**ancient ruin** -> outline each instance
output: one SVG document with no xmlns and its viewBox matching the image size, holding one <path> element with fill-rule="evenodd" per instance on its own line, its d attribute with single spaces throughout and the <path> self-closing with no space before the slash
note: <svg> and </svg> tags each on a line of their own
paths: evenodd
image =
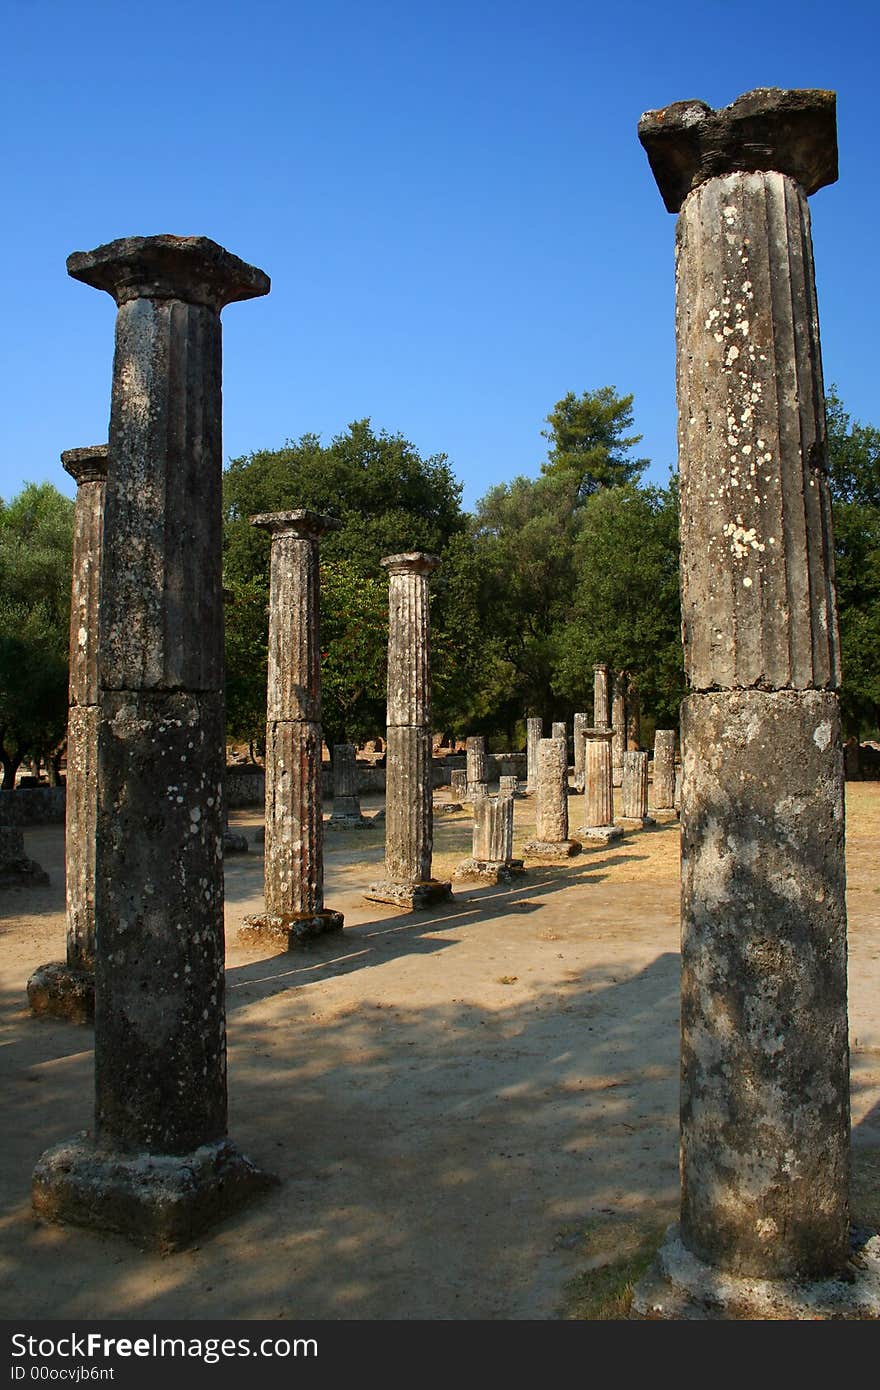
<svg viewBox="0 0 880 1390">
<path fill-rule="evenodd" d="M 526 722 L 527 742 L 526 752 L 527 756 L 527 773 L 525 795 L 530 796 L 535 794 L 537 790 L 538 770 L 538 748 L 543 735 L 543 720 L 539 718 L 528 718 Z"/>
<path fill-rule="evenodd" d="M 450 774 L 450 790 L 452 798 L 462 804 L 467 798 L 467 772 L 466 768 L 453 768 Z"/>
<path fill-rule="evenodd" d="M 428 578 L 441 562 L 433 555 L 417 552 L 386 557 L 381 563 L 390 576 L 388 662 L 385 879 L 369 886 L 366 899 L 414 910 L 451 898 L 451 884 L 431 878 L 432 846 L 433 842 Z"/>
<path fill-rule="evenodd" d="M 0 888 L 47 885 L 49 881 L 49 876 L 36 861 L 30 859 L 25 852 L 23 831 L 17 826 L 7 825 L 0 825 Z"/>
<path fill-rule="evenodd" d="M 655 729 L 652 793 L 652 808 L 656 811 L 673 811 L 675 804 L 675 773 L 676 731 L 672 729 Z"/>
<path fill-rule="evenodd" d="M 277 942 L 291 948 L 343 927 L 343 915 L 323 907 L 323 836 L 322 751 L 319 616 L 319 539 L 326 531 L 340 528 L 337 520 L 303 509 L 251 517 L 251 524 L 271 534 L 266 748 L 264 893 L 266 914 L 245 919 L 238 932 L 242 943 Z"/>
<path fill-rule="evenodd" d="M 334 745 L 332 752 L 333 808 L 329 823 L 330 828 L 344 830 L 370 828 L 372 821 L 363 815 L 360 804 L 356 748 L 351 744 Z"/>
<path fill-rule="evenodd" d="M 488 763 L 486 749 L 486 740 L 484 736 L 473 736 L 466 739 L 466 799 L 472 801 L 479 796 L 488 794 Z"/>
<path fill-rule="evenodd" d="M 78 485 L 74 510 L 69 651 L 69 704 L 67 745 L 65 856 L 67 939 L 66 959 L 39 967 L 28 980 L 27 990 L 30 1007 L 35 1014 L 68 1018 L 76 1022 L 90 1022 L 94 1015 L 95 898 L 95 843 L 98 805 L 97 762 L 99 707 L 98 668 L 98 617 L 108 452 L 106 444 L 66 451 L 61 456 L 62 465 Z"/>
<path fill-rule="evenodd" d="M 474 801 L 472 855 L 457 866 L 454 877 L 459 880 L 496 884 L 509 881 L 524 873 L 523 860 L 513 858 L 513 831 L 514 809 L 512 796 L 502 795 L 495 797 L 481 795 Z"/>
<path fill-rule="evenodd" d="M 585 761 L 583 825 L 577 832 L 579 837 L 606 844 L 622 837 L 622 828 L 614 824 L 614 803 L 613 796 L 611 732 L 610 728 L 599 729 L 593 728 L 588 731 L 585 740 Z"/>
<path fill-rule="evenodd" d="M 519 780 L 516 776 L 510 775 L 502 775 L 499 779 L 499 795 L 503 797 L 518 798 L 521 794 L 519 786 Z"/>
<path fill-rule="evenodd" d="M 223 606 L 221 571 L 221 308 L 269 292 L 268 277 L 206 238 L 153 237 L 123 239 L 67 259 L 71 276 L 112 294 L 117 308 L 99 626 L 98 803 L 95 870 L 95 1130 L 47 1150 L 35 1167 L 32 1194 L 37 1216 L 118 1231 L 143 1244 L 168 1250 L 188 1243 L 200 1229 L 247 1200 L 271 1181 L 227 1137 L 221 781 L 224 775 Z"/>
<path fill-rule="evenodd" d="M 621 785 L 621 806 L 620 819 L 625 825 L 641 828 L 654 824 L 653 818 L 648 815 L 648 752 L 628 750 L 623 755 L 623 763 Z"/>
<path fill-rule="evenodd" d="M 609 669 L 606 664 L 598 663 L 593 666 L 594 678 L 594 695 L 593 728 L 609 728 Z"/>
<path fill-rule="evenodd" d="M 843 775 L 838 697 L 839 661 L 820 347 L 807 196 L 838 177 L 834 93 L 758 89 L 719 111 L 691 100 L 642 116 L 638 130 L 668 210 L 677 212 L 677 318 L 683 629 L 689 694 L 682 705 L 682 1008 L 681 1219 L 637 1294 L 635 1308 L 652 1316 L 722 1315 L 725 1306 L 758 1317 L 769 1305 L 795 1316 L 810 1295 L 806 1281 L 830 1281 L 840 1308 L 857 1309 L 867 1279 L 880 1295 L 880 1261 L 862 1252 L 859 1268 L 851 1265 L 848 1208 L 849 1138 Z"/>
<path fill-rule="evenodd" d="M 575 791 L 584 792 L 585 747 L 586 731 L 590 726 L 589 719 L 586 713 L 575 713 L 573 717 L 573 778 Z"/>
<path fill-rule="evenodd" d="M 626 709 L 626 689 L 627 677 L 625 671 L 615 672 L 612 688 L 612 711 L 611 715 L 612 733 L 612 772 L 614 786 L 620 786 L 622 781 L 623 763 L 623 754 L 626 750 L 627 732 Z"/>
<path fill-rule="evenodd" d="M 568 771 L 566 743 L 564 739 L 551 738 L 539 740 L 537 761 L 536 816 L 535 836 L 523 846 L 523 856 L 537 858 L 566 858 L 580 852 L 580 843 L 569 838 L 568 809 Z"/>
</svg>

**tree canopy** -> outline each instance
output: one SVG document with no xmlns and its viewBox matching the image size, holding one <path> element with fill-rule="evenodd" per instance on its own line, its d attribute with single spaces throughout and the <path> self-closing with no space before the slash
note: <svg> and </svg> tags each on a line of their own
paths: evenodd
<svg viewBox="0 0 880 1390">
<path fill-rule="evenodd" d="M 569 391 L 554 407 L 546 419 L 551 428 L 541 434 L 551 442 L 548 457 L 541 470 L 545 474 L 568 475 L 575 489 L 575 501 L 581 502 L 601 489 L 637 482 L 649 461 L 645 458 L 631 458 L 631 451 L 641 440 L 641 434 L 627 434 L 634 422 L 633 395 L 620 396 L 612 385 L 584 392 L 580 397 Z"/>
</svg>

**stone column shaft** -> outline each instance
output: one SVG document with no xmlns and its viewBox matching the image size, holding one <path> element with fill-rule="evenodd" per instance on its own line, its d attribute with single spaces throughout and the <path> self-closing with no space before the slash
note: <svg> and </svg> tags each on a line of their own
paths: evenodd
<svg viewBox="0 0 880 1390">
<path fill-rule="evenodd" d="M 538 749 L 536 818 L 535 837 L 524 846 L 524 854 L 533 857 L 567 857 L 579 851 L 579 844 L 568 839 L 567 751 L 565 738 L 540 739 Z"/>
<path fill-rule="evenodd" d="M 605 730 L 592 729 L 585 742 L 584 824 L 581 832 L 585 837 L 605 843 L 620 838 L 622 832 L 614 823 L 611 732 L 609 728 Z"/>
<path fill-rule="evenodd" d="M 609 727 L 609 667 L 605 664 L 597 664 L 593 666 L 594 674 L 594 701 L 593 726 L 597 728 Z"/>
<path fill-rule="evenodd" d="M 333 786 L 333 807 L 330 823 L 331 828 L 349 829 L 354 828 L 367 828 L 373 823 L 363 815 L 360 804 L 356 746 L 350 744 L 334 745 L 332 752 Z"/>
<path fill-rule="evenodd" d="M 474 805 L 474 817 L 472 853 L 475 860 L 493 863 L 507 863 L 512 859 L 513 836 L 513 803 L 511 798 L 482 797 Z"/>
<path fill-rule="evenodd" d="M 526 722 L 527 732 L 527 771 L 526 794 L 531 795 L 536 794 L 537 787 L 538 747 L 543 735 L 543 720 L 539 718 L 528 718 Z"/>
<path fill-rule="evenodd" d="M 620 786 L 623 764 L 623 754 L 626 748 L 626 672 L 615 672 L 612 690 L 612 713 L 611 720 L 613 732 L 612 743 L 612 760 L 614 784 Z"/>
<path fill-rule="evenodd" d="M 467 795 L 471 799 L 477 794 L 475 789 L 479 786 L 485 787 L 488 782 L 488 763 L 486 751 L 486 741 L 484 736 L 473 736 L 466 739 L 467 777 Z"/>
<path fill-rule="evenodd" d="M 575 713 L 573 720 L 573 752 L 574 784 L 577 791 L 584 791 L 584 778 L 586 729 L 590 726 L 588 717 L 586 713 Z"/>
<path fill-rule="evenodd" d="M 623 766 L 621 790 L 621 818 L 644 825 L 648 823 L 648 753 L 628 749 L 623 755 Z"/>
<path fill-rule="evenodd" d="M 655 734 L 653 769 L 653 807 L 658 810 L 673 810 L 675 795 L 675 764 L 676 730 L 656 729 Z"/>
</svg>

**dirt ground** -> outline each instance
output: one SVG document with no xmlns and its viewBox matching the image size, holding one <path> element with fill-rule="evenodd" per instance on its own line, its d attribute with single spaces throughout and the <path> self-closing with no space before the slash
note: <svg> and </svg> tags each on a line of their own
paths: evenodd
<svg viewBox="0 0 880 1390">
<path fill-rule="evenodd" d="M 0 1078 L 5 1139 L 0 1170 L 0 1316 L 21 1318 L 546 1319 L 577 1313 L 571 1290 L 591 1272 L 613 1263 L 629 1241 L 674 1219 L 677 1201 L 678 827 L 674 821 L 583 853 L 562 867 L 536 867 L 513 888 L 458 887 L 453 905 L 409 916 L 363 901 L 361 891 L 382 866 L 382 830 L 326 834 L 326 905 L 345 912 L 346 932 L 306 952 L 267 955 L 238 948 L 235 927 L 262 902 L 262 847 L 226 861 L 230 1134 L 248 1155 L 282 1179 L 276 1191 L 204 1236 L 196 1249 L 170 1256 L 147 1255 L 118 1237 L 34 1223 L 29 1206 L 30 1173 L 41 1151 L 92 1123 L 92 1046 L 89 1028 L 32 1019 L 25 1008 L 25 982 L 33 967 L 64 955 L 62 828 L 26 831 L 26 851 L 51 874 L 50 888 L 6 891 L 0 900 Z M 880 783 L 847 788 L 853 1139 L 857 1177 L 880 1165 Z M 469 852 L 469 818 L 461 813 L 435 820 L 435 873 L 443 877 Z M 533 813 L 527 800 L 516 802 L 517 843 L 528 838 Z M 240 811 L 231 822 L 251 837 L 261 817 Z"/>
</svg>

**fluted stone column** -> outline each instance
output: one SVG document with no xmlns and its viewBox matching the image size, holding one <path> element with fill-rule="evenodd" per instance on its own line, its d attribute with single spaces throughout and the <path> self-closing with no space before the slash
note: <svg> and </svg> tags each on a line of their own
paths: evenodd
<svg viewBox="0 0 880 1390">
<path fill-rule="evenodd" d="M 511 775 L 502 775 L 499 779 L 499 796 L 514 799 L 520 795 L 518 777 Z"/>
<path fill-rule="evenodd" d="M 586 731 L 590 726 L 589 719 L 586 713 L 575 713 L 573 717 L 573 754 L 574 786 L 576 791 L 583 792 L 584 785 L 585 749 Z"/>
<path fill-rule="evenodd" d="M 718 111 L 691 101 L 644 115 L 638 129 L 668 209 L 677 212 L 677 312 L 683 628 L 689 695 L 682 706 L 682 1020 L 681 1243 L 670 1234 L 660 1262 L 692 1289 L 701 1277 L 731 1276 L 728 1297 L 752 1307 L 755 1277 L 773 1281 L 778 1307 L 804 1300 L 804 1287 L 787 1283 L 836 1275 L 847 1267 L 849 1141 L 843 778 L 838 700 L 839 664 L 821 363 L 807 195 L 837 178 L 834 93 L 761 89 Z M 851 1302 L 859 1298 L 856 1285 L 837 1285 Z"/>
<path fill-rule="evenodd" d="M 279 943 L 291 950 L 321 935 L 343 929 L 343 915 L 325 908 L 323 898 L 323 837 L 319 543 L 321 535 L 342 525 L 338 520 L 303 509 L 253 516 L 250 523 L 271 536 L 267 701 L 265 803 L 264 914 L 245 918 L 238 932 L 242 944 Z"/>
<path fill-rule="evenodd" d="M 627 728 L 626 715 L 626 672 L 615 672 L 612 688 L 612 710 L 611 719 L 613 735 L 612 740 L 612 768 L 614 786 L 621 786 L 623 763 L 623 754 L 626 749 Z"/>
<path fill-rule="evenodd" d="M 630 676 L 627 683 L 626 700 L 627 728 L 626 741 L 626 748 L 633 750 L 640 750 L 641 740 L 641 714 L 640 697 L 637 684 Z"/>
<path fill-rule="evenodd" d="M 414 910 L 451 897 L 451 883 L 436 881 L 431 875 L 433 831 L 432 820 L 429 615 L 428 577 L 441 563 L 435 556 L 417 552 L 387 557 L 380 562 L 389 574 L 389 610 L 387 732 L 385 879 L 370 886 L 367 899 Z"/>
<path fill-rule="evenodd" d="M 472 800 L 480 794 L 480 788 L 486 793 L 488 785 L 488 764 L 486 750 L 486 741 L 484 736 L 473 736 L 466 739 L 466 751 L 467 765 L 466 769 L 467 791 L 467 799 Z"/>
<path fill-rule="evenodd" d="M 539 718 L 528 718 L 526 722 L 527 738 L 527 776 L 525 794 L 529 796 L 536 794 L 538 777 L 538 748 L 543 735 L 543 720 Z"/>
<path fill-rule="evenodd" d="M 607 664 L 594 664 L 594 698 L 593 727 L 600 728 L 605 728 L 609 726 L 609 669 Z"/>
<path fill-rule="evenodd" d="M 98 802 L 97 761 L 99 706 L 98 673 L 98 615 L 108 450 L 106 444 L 65 451 L 61 456 L 62 465 L 78 485 L 74 513 L 69 641 L 69 704 L 67 750 L 65 862 L 67 942 L 66 960 L 41 966 L 31 975 L 26 989 L 33 1013 L 61 1017 L 85 1024 L 94 1017 L 95 893 L 95 846 Z"/>
<path fill-rule="evenodd" d="M 238 1205 L 269 1181 L 227 1138 L 222 836 L 224 753 L 223 592 L 221 578 L 221 307 L 269 292 L 268 277 L 207 239 L 160 236 L 120 240 L 67 259 L 71 276 L 112 294 L 118 304 L 100 597 L 98 676 L 100 694 L 95 899 L 96 945 L 95 1070 L 95 1137 L 79 1137 L 44 1153 L 33 1174 L 33 1208 L 42 1217 L 121 1231 L 142 1243 L 169 1249 L 187 1243 L 199 1229 Z"/>
<path fill-rule="evenodd" d="M 583 815 L 583 825 L 577 832 L 580 837 L 606 844 L 621 837 L 622 829 L 614 824 L 611 733 L 610 728 L 596 729 L 588 730 L 585 740 L 585 769 Z"/>
<path fill-rule="evenodd" d="M 450 787 L 453 800 L 463 803 L 467 798 L 467 770 L 462 768 L 451 769 L 450 780 Z"/>
<path fill-rule="evenodd" d="M 524 873 L 523 860 L 513 858 L 513 832 L 514 810 L 512 795 L 500 795 L 496 798 L 481 794 L 474 802 L 473 821 L 472 855 L 456 866 L 455 879 L 496 884 L 506 882 Z"/>
<path fill-rule="evenodd" d="M 567 733 L 565 721 L 554 721 L 551 727 L 552 731 L 550 736 L 567 741 Z"/>
<path fill-rule="evenodd" d="M 655 734 L 653 768 L 653 810 L 673 811 L 675 802 L 675 769 L 676 731 L 672 729 L 656 729 Z"/>
<path fill-rule="evenodd" d="M 621 790 L 621 819 L 626 823 L 644 828 L 655 823 L 648 813 L 648 753 L 635 750 L 627 750 L 623 755 L 623 764 Z"/>
<path fill-rule="evenodd" d="M 334 745 L 332 752 L 333 808 L 329 823 L 331 829 L 368 829 L 373 822 L 363 815 L 360 804 L 358 771 L 356 758 L 357 750 L 353 744 Z"/>
<path fill-rule="evenodd" d="M 568 772 L 566 743 L 564 739 L 552 738 L 539 740 L 537 775 L 535 837 L 523 846 L 523 856 L 538 858 L 566 858 L 579 852 L 580 844 L 570 839 L 568 833 Z"/>
</svg>

